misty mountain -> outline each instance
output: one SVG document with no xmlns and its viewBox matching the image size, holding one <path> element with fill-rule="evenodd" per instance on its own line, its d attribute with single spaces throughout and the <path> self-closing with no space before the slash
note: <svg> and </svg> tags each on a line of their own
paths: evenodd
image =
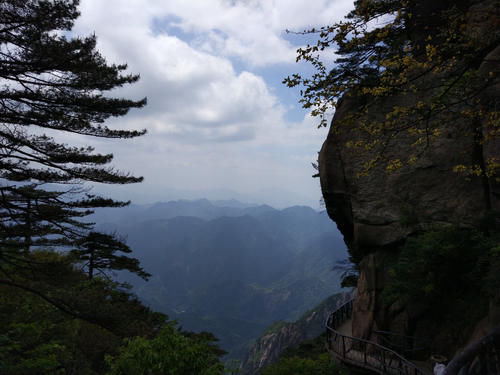
<svg viewBox="0 0 500 375">
<path fill-rule="evenodd" d="M 107 208 L 97 210 L 92 219 L 101 224 L 105 223 L 114 224 L 121 224 L 132 221 L 135 222 L 143 222 L 149 220 L 169 219 L 180 216 L 189 216 L 209 220 L 225 216 L 231 216 L 258 215 L 264 212 L 277 211 L 268 205 L 255 205 L 247 204 L 234 200 L 221 200 L 213 202 L 206 199 L 193 200 L 195 201 L 183 200 L 160 202 L 148 205 L 142 205 L 132 204 L 126 207 L 118 209 Z"/>
<path fill-rule="evenodd" d="M 233 357 L 243 358 L 251 339 L 258 337 L 267 326 L 277 320 L 293 320 L 328 296 L 340 290 L 339 275 L 331 270 L 335 262 L 347 257 L 344 243 L 334 224 L 327 216 L 308 207 L 298 206 L 278 210 L 266 205 L 252 206 L 233 201 L 213 203 L 207 200 L 166 202 L 147 206 L 132 206 L 124 210 L 109 210 L 97 213 L 94 217 L 103 231 L 115 231 L 127 237 L 127 242 L 134 251 L 133 256 L 139 259 L 144 269 L 153 275 L 149 281 L 145 282 L 131 275 L 119 275 L 126 281 L 132 284 L 139 297 L 153 308 L 166 313 L 186 329 L 211 331 L 221 339 L 221 345 Z"/>
</svg>

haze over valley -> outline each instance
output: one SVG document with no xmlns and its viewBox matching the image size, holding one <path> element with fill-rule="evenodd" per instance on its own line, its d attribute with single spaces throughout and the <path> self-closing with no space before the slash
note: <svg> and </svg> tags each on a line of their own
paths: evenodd
<svg viewBox="0 0 500 375">
<path fill-rule="evenodd" d="M 271 323 L 282 320 L 293 321 L 324 299 L 340 290 L 339 272 L 331 270 L 337 262 L 348 257 L 344 243 L 335 225 L 326 214 L 305 206 L 295 206 L 280 210 L 267 205 L 253 205 L 231 200 L 212 202 L 205 199 L 194 201 L 174 201 L 145 205 L 132 205 L 125 208 L 100 210 L 93 216 L 101 230 L 126 236 L 128 245 L 133 249 L 132 256 L 139 259 L 144 269 L 152 275 L 148 282 L 124 273 L 119 277 L 133 285 L 133 291 L 151 308 L 168 314 L 170 318 L 176 319 L 185 330 L 210 331 L 220 339 L 221 348 L 229 352 L 229 358 L 244 359 L 252 340 L 258 338 Z"/>
</svg>

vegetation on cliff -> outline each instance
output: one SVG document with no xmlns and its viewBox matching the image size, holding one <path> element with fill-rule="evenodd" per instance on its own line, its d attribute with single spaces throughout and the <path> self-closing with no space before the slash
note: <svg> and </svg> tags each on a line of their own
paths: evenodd
<svg viewBox="0 0 500 375">
<path fill-rule="evenodd" d="M 303 32 L 320 35 L 317 43 L 298 50 L 297 61 L 303 60 L 312 64 L 316 71 L 310 78 L 295 74 L 283 81 L 290 87 L 301 87 L 303 108 L 312 108 L 312 114 L 320 117 L 320 126 L 326 126 L 329 111 L 348 98 L 356 98 L 357 107 L 342 122 L 333 124 L 337 132 L 349 132 L 350 136 L 345 146 L 370 155 L 360 175 L 366 173 L 379 163 L 390 173 L 405 165 L 413 165 L 431 143 L 446 135 L 451 124 L 454 132 L 472 138 L 477 152 L 484 148 L 493 147 L 498 140 L 500 132 L 500 114 L 498 110 L 498 96 L 491 90 L 500 83 L 499 54 L 500 37 L 498 31 L 499 8 L 495 1 L 417 1 L 411 0 L 399 1 L 358 0 L 345 21 L 318 29 L 313 29 Z M 488 178 L 498 174 L 500 159 L 494 154 L 484 158 L 478 157 L 467 165 L 460 163 L 453 166 L 456 172 Z M 366 116 L 370 112 L 374 112 L 384 98 L 404 96 L 406 100 L 394 102 L 382 119 Z M 402 134 L 413 139 L 404 156 L 393 157 L 388 150 L 397 142 Z M 333 62 L 325 58 L 323 52 L 334 48 L 337 58 Z"/>
<path fill-rule="evenodd" d="M 262 369 L 261 375 L 347 375 L 350 373 L 339 364 L 334 362 L 333 358 L 330 353 L 326 352 L 324 344 L 326 339 L 325 335 L 321 335 L 314 339 L 305 341 L 296 347 L 288 347 L 281 356 L 278 362 L 269 365 Z"/>
<path fill-rule="evenodd" d="M 397 260 L 389 272 L 389 281 L 382 294 L 387 304 L 395 303 L 411 312 L 413 322 L 427 322 L 426 332 L 429 336 L 427 349 L 453 355 L 447 348 L 454 348 L 457 343 L 463 343 L 467 341 L 478 321 L 488 314 L 490 300 L 495 298 L 500 284 L 500 276 L 498 272 L 500 268 L 500 234 L 494 232 L 449 226 L 426 231 L 407 240 L 401 249 Z M 411 335 L 415 334 L 416 327 L 409 327 Z"/>
<path fill-rule="evenodd" d="M 336 221 L 349 248 L 355 271 L 359 270 L 358 291 L 353 310 L 353 335 L 374 341 L 383 330 L 390 336 L 411 337 L 409 356 L 425 342 L 431 342 L 427 349 L 451 356 L 471 339 L 480 337 L 480 324 L 498 325 L 499 288 L 498 263 L 500 192 L 500 118 L 498 110 L 500 103 L 500 35 L 498 31 L 500 12 L 497 1 L 487 0 L 439 1 L 398 1 L 358 0 L 345 21 L 319 29 L 305 30 L 304 34 L 318 34 L 317 43 L 298 50 L 297 60 L 311 63 L 316 72 L 310 76 L 292 75 L 284 80 L 288 86 L 301 88 L 303 106 L 320 118 L 320 126 L 326 126 L 327 116 L 335 110 L 329 134 L 320 152 L 318 166 L 324 200 L 330 217 Z"/>
<path fill-rule="evenodd" d="M 242 365 L 243 374 L 253 375 L 259 373 L 263 367 L 269 368 L 270 364 L 281 362 L 274 366 L 270 373 L 275 374 L 286 373 L 287 369 L 295 368 L 297 374 L 307 374 L 312 373 L 316 370 L 319 374 L 328 369 L 333 369 L 333 365 L 326 352 L 324 344 L 324 325 L 330 313 L 335 310 L 347 300 L 351 298 L 352 294 L 345 292 L 332 295 L 310 310 L 306 312 L 294 322 L 277 322 L 269 326 L 261 337 L 256 340 Z"/>
</svg>

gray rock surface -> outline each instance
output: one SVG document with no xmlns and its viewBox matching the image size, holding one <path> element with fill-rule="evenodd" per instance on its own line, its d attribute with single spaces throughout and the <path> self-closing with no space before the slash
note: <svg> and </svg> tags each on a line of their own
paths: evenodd
<svg viewBox="0 0 500 375">
<path fill-rule="evenodd" d="M 442 225 L 459 224 L 466 227 L 476 227 L 484 216 L 492 210 L 500 210 L 500 185 L 498 177 L 488 179 L 478 176 L 466 177 L 453 171 L 453 166 L 479 164 L 491 158 L 500 159 L 500 139 L 478 145 L 469 134 L 479 129 L 485 129 L 486 123 L 476 124 L 465 118 L 445 123 L 438 138 L 432 142 L 414 165 L 403 167 L 392 173 L 386 172 L 384 163 L 380 163 L 365 176 L 359 177 L 365 163 L 371 159 L 372 155 L 346 146 L 347 141 L 363 140 L 361 129 L 364 120 L 382 120 L 396 106 L 404 107 L 415 103 L 418 98 L 413 94 L 377 98 L 364 118 L 354 120 L 349 116 L 360 108 L 361 102 L 353 97 L 344 97 L 338 104 L 329 133 L 319 153 L 319 171 L 322 191 L 328 214 L 337 224 L 354 260 L 361 267 L 353 313 L 353 335 L 365 338 L 373 338 L 373 330 L 388 329 L 403 333 L 413 311 L 405 311 L 398 306 L 385 306 L 380 296 L 388 277 L 387 272 L 397 253 L 396 249 L 407 237 L 424 229 Z M 408 132 L 399 132 L 384 153 L 388 159 L 408 160 L 414 139 Z M 500 46 L 492 49 L 480 65 L 479 72 L 484 75 L 500 73 Z M 499 106 L 500 86 L 492 86 L 482 93 L 482 102 L 494 109 Z M 481 8 L 471 13 L 469 26 L 474 33 L 481 29 L 485 11 Z"/>
<path fill-rule="evenodd" d="M 295 322 L 282 322 L 282 324 L 270 329 L 257 340 L 250 350 L 243 364 L 243 375 L 257 375 L 261 369 L 267 365 L 278 361 L 281 354 L 287 347 L 296 346 L 305 340 L 309 340 L 317 337 L 325 331 L 324 325 L 330 313 L 352 298 L 352 293 L 345 292 L 333 295 L 304 315 Z"/>
</svg>

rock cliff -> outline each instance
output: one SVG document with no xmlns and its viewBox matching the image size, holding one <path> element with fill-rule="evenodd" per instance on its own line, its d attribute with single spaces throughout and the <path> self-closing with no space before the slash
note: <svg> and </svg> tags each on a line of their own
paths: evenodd
<svg viewBox="0 0 500 375">
<path fill-rule="evenodd" d="M 328 214 L 337 224 L 354 258 L 359 261 L 361 271 L 358 284 L 358 296 L 355 303 L 355 322 L 354 333 L 362 337 L 369 338 L 372 332 L 387 316 L 375 320 L 375 315 L 380 313 L 378 296 L 384 287 L 387 268 L 396 255 L 393 249 L 410 235 L 426 228 L 436 225 L 459 223 L 466 226 L 477 226 L 480 220 L 492 207 L 499 209 L 499 187 L 494 185 L 494 181 L 485 182 L 481 177 L 466 178 L 452 171 L 453 166 L 459 164 L 473 164 L 475 155 L 462 152 L 472 148 L 471 138 L 449 135 L 433 143 L 415 166 L 404 167 L 397 172 L 388 175 L 380 166 L 364 177 L 357 177 L 367 157 L 343 146 L 347 140 L 332 130 L 320 151 L 319 166 L 322 190 Z M 355 103 L 345 99 L 337 109 L 333 122 L 341 122 Z M 402 135 L 392 152 L 395 156 L 403 154 L 409 148 L 411 140 Z M 384 109 L 395 103 L 392 97 L 379 106 L 380 111 L 372 116 L 384 116 Z M 499 147 L 483 151 L 500 157 Z M 388 330 L 387 324 L 399 324 L 392 320 L 382 324 Z"/>
<path fill-rule="evenodd" d="M 268 328 L 266 332 L 257 340 L 250 350 L 242 366 L 244 375 L 253 375 L 258 374 L 260 370 L 267 365 L 276 362 L 279 358 L 282 352 L 288 347 L 295 346 L 304 341 L 315 338 L 325 331 L 324 325 L 329 314 L 351 298 L 351 293 L 339 293 L 328 298 L 293 323 L 281 322 L 276 323 Z"/>
<path fill-rule="evenodd" d="M 323 196 L 329 216 L 336 222 L 350 251 L 352 258 L 359 265 L 358 293 L 354 303 L 353 320 L 353 335 L 373 340 L 377 329 L 407 334 L 411 324 L 414 332 L 419 323 L 411 320 L 416 313 L 397 304 L 387 305 L 380 296 L 387 282 L 390 267 L 398 256 L 398 248 L 409 236 L 437 225 L 458 224 L 465 227 L 477 227 L 481 219 L 490 212 L 500 210 L 500 186 L 498 179 L 475 176 L 468 178 L 454 172 L 453 167 L 459 164 L 469 165 L 481 163 L 492 157 L 500 159 L 500 143 L 496 140 L 479 147 L 471 137 L 456 131 L 457 123 L 446 125 L 440 135 L 413 166 L 405 166 L 389 175 L 382 166 L 377 166 L 365 176 L 359 177 L 364 164 L 369 160 L 369 156 L 346 146 L 353 133 L 343 127 L 343 131 L 338 130 L 347 120 L 351 128 L 361 127 L 362 119 L 354 123 L 348 119 L 349 114 L 356 111 L 360 103 L 353 97 L 345 97 L 338 104 L 331 128 L 319 154 L 319 171 Z M 377 98 L 376 108 L 365 115 L 372 119 L 383 118 L 396 106 L 404 106 L 413 99 L 410 94 Z M 409 134 L 401 133 L 386 152 L 390 158 L 406 160 L 413 141 Z M 479 73 L 500 72 L 500 46 L 495 46 L 480 64 Z M 482 93 L 487 102 L 497 106 L 500 90 L 498 84 Z M 474 126 L 463 119 L 460 127 Z M 500 323 L 497 312 L 496 325 Z M 490 313 L 499 309 L 491 308 Z"/>
</svg>

